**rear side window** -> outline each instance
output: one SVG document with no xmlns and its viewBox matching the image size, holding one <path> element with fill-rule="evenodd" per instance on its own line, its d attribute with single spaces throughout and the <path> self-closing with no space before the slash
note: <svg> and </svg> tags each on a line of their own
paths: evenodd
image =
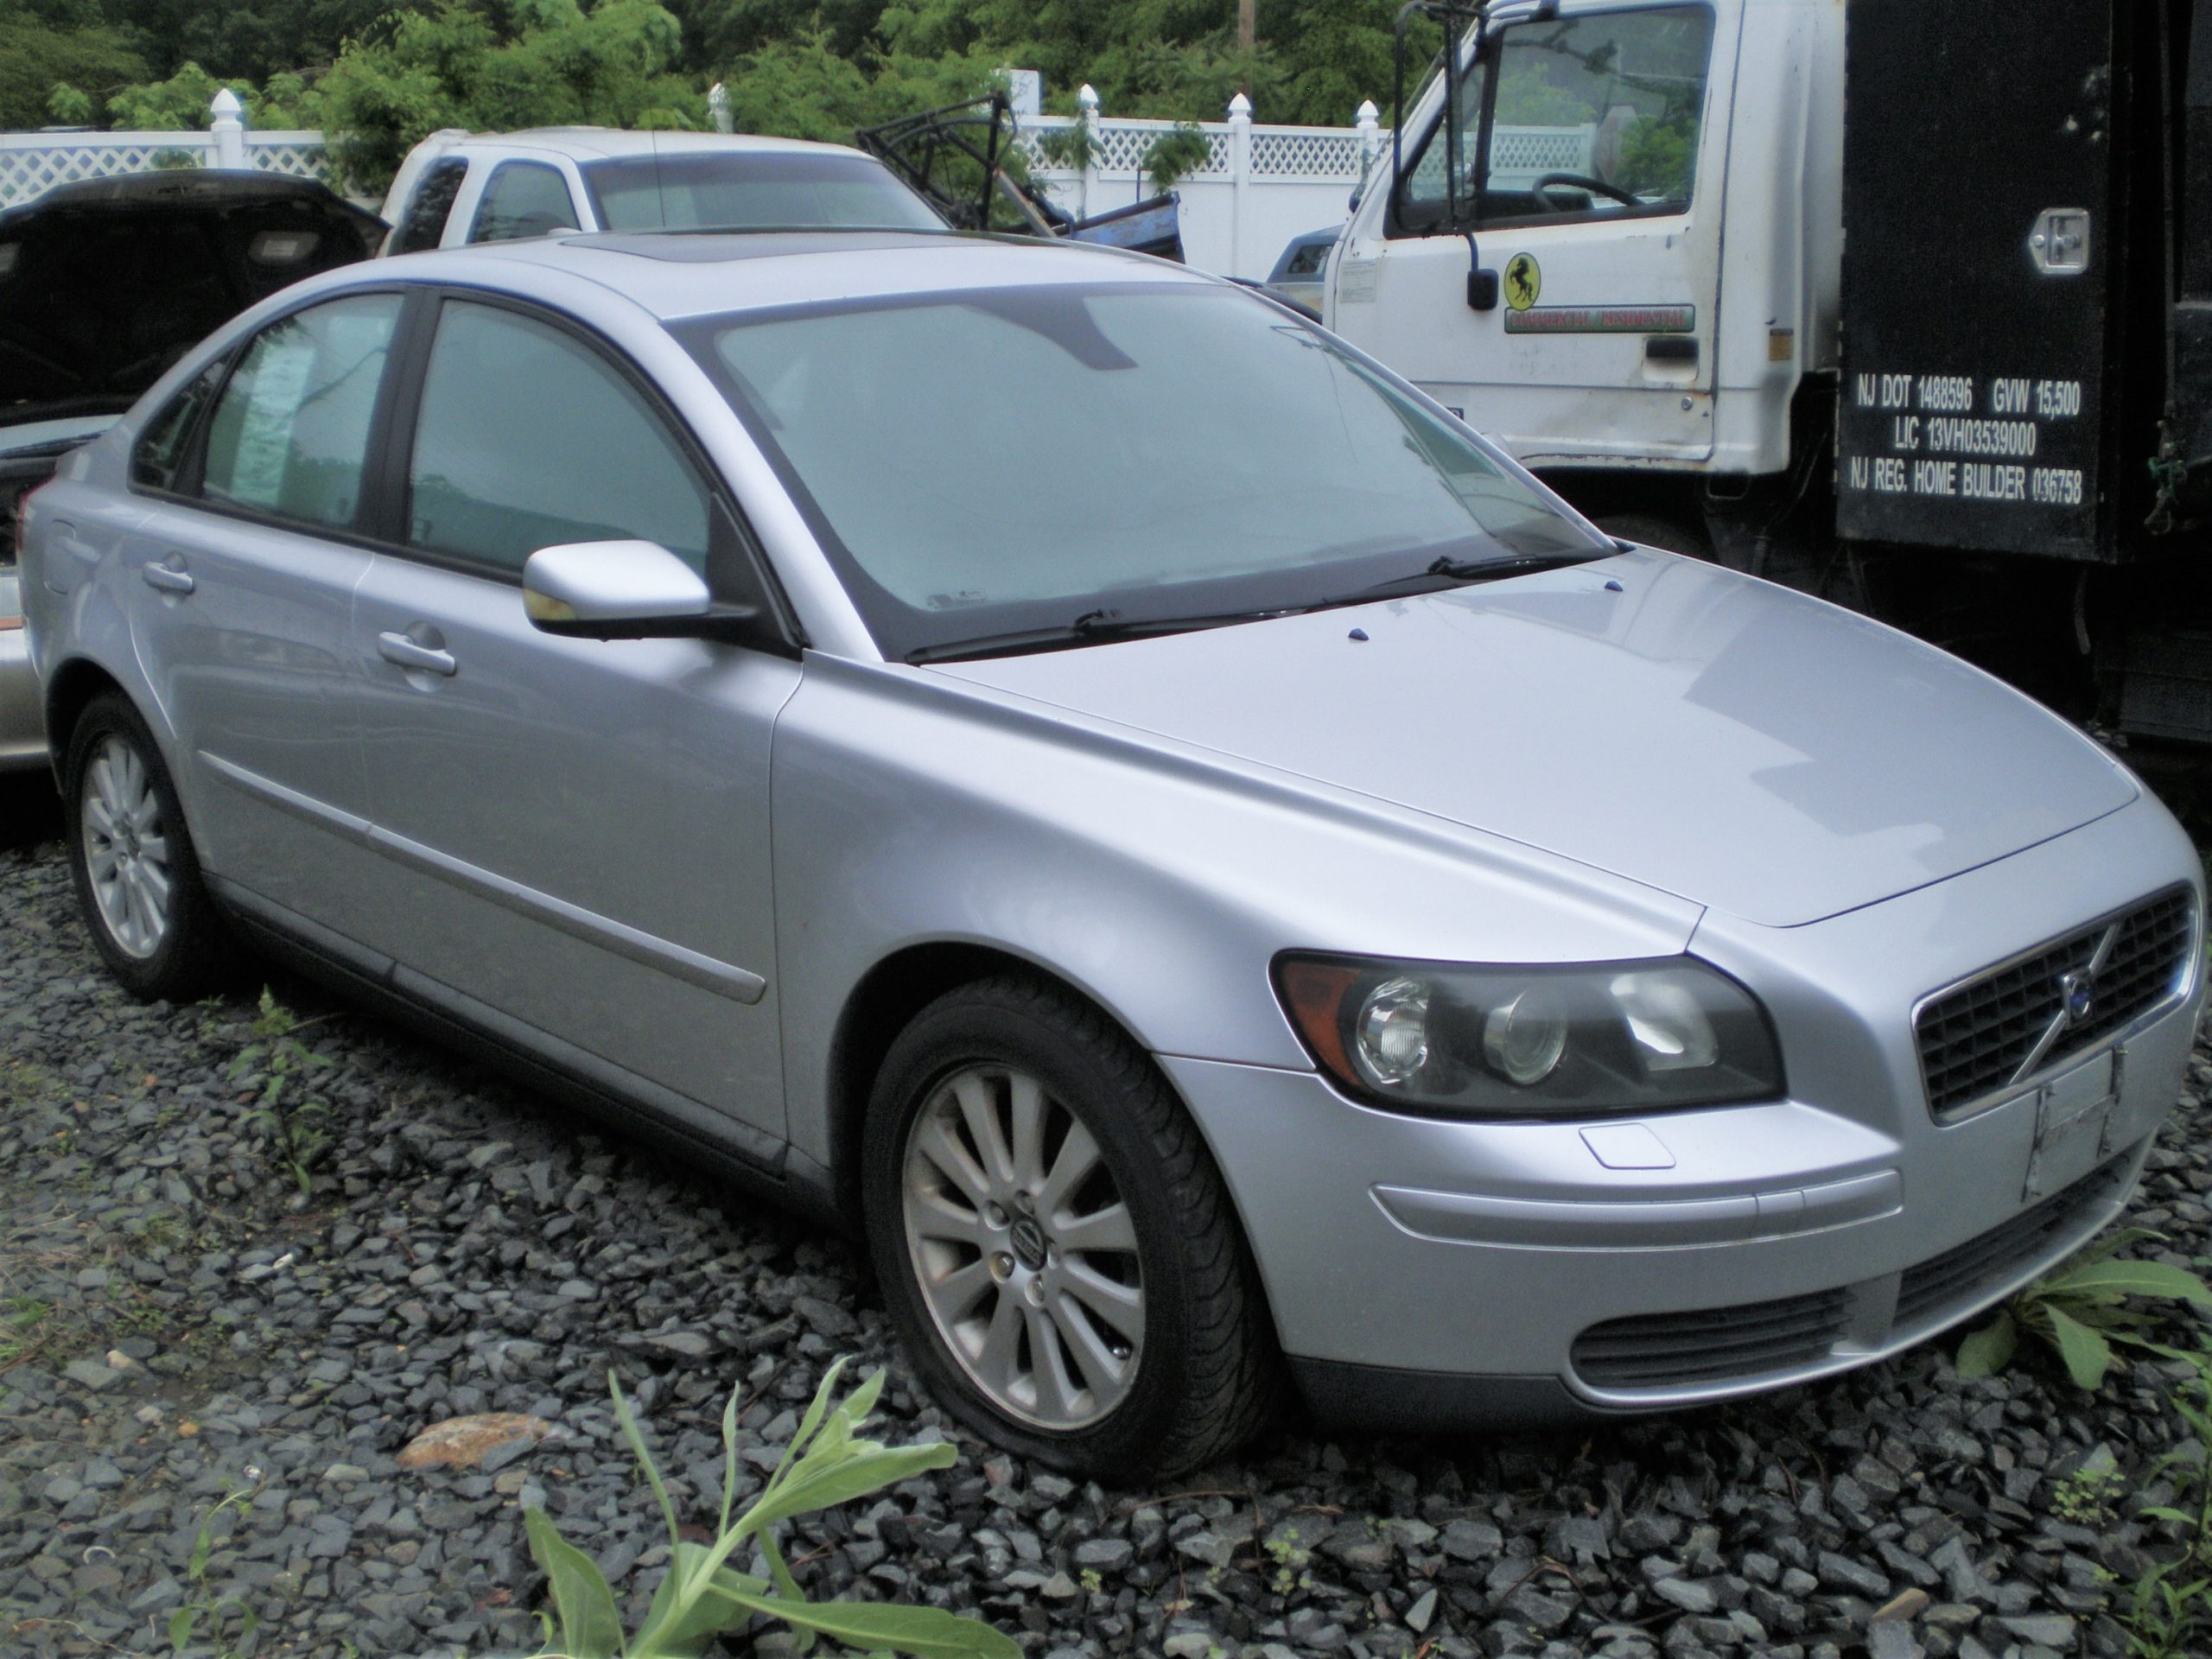
<svg viewBox="0 0 2212 1659">
<path fill-rule="evenodd" d="M 465 158 L 447 158 L 434 162 L 423 175 L 408 206 L 394 244 L 394 253 L 405 253 L 437 248 L 468 167 Z"/>
<path fill-rule="evenodd" d="M 357 524 L 375 403 L 403 300 L 395 294 L 346 297 L 309 308 L 276 322 L 251 342 L 216 404 L 210 422 L 202 487 L 206 498 L 321 527 L 350 530 Z"/>
<path fill-rule="evenodd" d="M 211 365 L 171 400 L 143 432 L 133 457 L 132 479 L 135 485 L 161 491 L 178 489 L 199 419 L 222 380 L 223 363 Z"/>
<path fill-rule="evenodd" d="M 410 467 L 410 539 L 418 547 L 517 572 L 537 548 L 571 542 L 637 538 L 658 543 L 704 572 L 709 537 L 709 497 L 657 412 L 600 353 L 558 328 L 501 308 L 449 301 L 443 308 L 429 361 Z"/>
<path fill-rule="evenodd" d="M 481 198 L 468 240 L 474 243 L 533 238 L 578 226 L 567 182 L 559 170 L 542 163 L 512 161 L 501 163 L 493 172 Z"/>
</svg>

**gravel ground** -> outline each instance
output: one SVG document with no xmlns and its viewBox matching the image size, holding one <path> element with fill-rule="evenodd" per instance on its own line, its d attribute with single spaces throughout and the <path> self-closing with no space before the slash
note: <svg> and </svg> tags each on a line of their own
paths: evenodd
<svg viewBox="0 0 2212 1659">
<path fill-rule="evenodd" d="M 74 919 L 64 862 L 52 842 L 0 855 L 0 1654 L 166 1653 L 169 1615 L 194 1604 L 206 1653 L 514 1654 L 534 1648 L 539 1582 L 524 1547 L 521 1506 L 541 1502 L 638 1610 L 665 1559 L 657 1517 L 613 1427 L 606 1377 L 620 1373 L 684 1504 L 702 1516 L 719 1491 L 718 1409 L 741 1381 L 752 1464 L 772 1461 L 827 1363 L 843 1352 L 890 1367 L 885 1440 L 957 1435 L 912 1386 L 854 1251 L 840 1239 L 736 1204 L 662 1160 L 295 982 L 276 989 L 301 1014 L 327 1116 L 305 1197 L 255 1099 L 248 997 L 184 1008 L 134 1004 L 104 977 Z M 2001 1379 L 1963 1382 L 1934 1349 L 1840 1380 L 1742 1406 L 1557 1438 L 1374 1443 L 1286 1428 L 1169 1492 L 1077 1486 L 970 1441 L 955 1468 L 798 1527 L 791 1551 L 812 1592 L 918 1600 L 982 1613 L 1039 1655 L 1303 1656 L 1872 1655 L 1874 1659 L 2124 1652 L 2107 1599 L 2144 1566 L 2134 1487 L 2177 1432 L 2162 1377 L 2141 1366 L 2088 1396 L 2037 1359 Z M 2212 1062 L 2205 1048 L 2136 1207 L 2183 1260 L 2206 1253 L 2211 1169 L 2200 1126 Z M 396 1455 L 423 1427 L 464 1414 L 529 1412 L 555 1426 L 542 1443 L 509 1442 L 474 1469 L 402 1469 Z M 202 1572 L 191 1558 L 212 1512 Z"/>
</svg>

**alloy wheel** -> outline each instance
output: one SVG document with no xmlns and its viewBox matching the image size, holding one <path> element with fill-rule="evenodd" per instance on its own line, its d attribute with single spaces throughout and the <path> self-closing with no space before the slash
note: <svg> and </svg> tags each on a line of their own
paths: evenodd
<svg viewBox="0 0 2212 1659">
<path fill-rule="evenodd" d="M 173 877 L 169 844 L 158 794 L 147 766 L 133 747 L 120 735 L 105 735 L 85 769 L 79 810 L 86 865 L 93 900 L 110 938 L 126 955 L 143 961 L 159 950 L 170 930 Z"/>
<path fill-rule="evenodd" d="M 969 1381 L 1003 1412 L 1038 1427 L 1063 1431 L 1084 1427 L 1110 1414 L 1130 1390 L 1141 1357 L 1146 1305 L 1134 1221 L 1092 1134 L 1034 1075 L 1002 1065 L 970 1065 L 940 1080 L 912 1118 L 901 1179 L 905 1230 L 911 1267 L 938 1330 Z"/>
</svg>

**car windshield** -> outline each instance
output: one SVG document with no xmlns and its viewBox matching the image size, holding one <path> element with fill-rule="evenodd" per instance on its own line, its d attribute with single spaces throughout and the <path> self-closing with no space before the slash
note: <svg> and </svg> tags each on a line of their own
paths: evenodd
<svg viewBox="0 0 2212 1659">
<path fill-rule="evenodd" d="M 586 163 L 582 170 L 602 228 L 610 231 L 836 228 L 942 230 L 944 222 L 924 200 L 874 160 L 855 154 L 731 149 L 715 153 L 637 156 Z"/>
<path fill-rule="evenodd" d="M 1372 595 L 1377 584 L 1440 585 L 1473 564 L 1595 558 L 1612 550 L 1511 464 L 1318 329 L 1243 291 L 1211 284 L 1147 283 L 1092 287 L 1054 285 L 823 303 L 706 321 L 681 332 L 781 472 L 887 657 L 1108 619 L 1119 625 L 1301 608 Z"/>
</svg>

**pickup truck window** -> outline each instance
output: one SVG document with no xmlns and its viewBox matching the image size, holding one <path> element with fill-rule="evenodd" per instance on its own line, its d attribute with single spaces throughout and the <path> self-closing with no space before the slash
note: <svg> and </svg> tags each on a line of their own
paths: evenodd
<svg viewBox="0 0 2212 1659">
<path fill-rule="evenodd" d="M 432 250 L 440 245 L 443 232 L 468 167 L 466 159 L 448 158 L 435 162 L 424 172 L 404 213 L 391 251 L 400 253 Z"/>
<path fill-rule="evenodd" d="M 1704 5 L 1662 5 L 1539 20 L 1494 29 L 1459 88 L 1459 213 L 1472 226 L 1680 213 L 1692 200 L 1713 23 Z M 1399 228 L 1416 234 L 1448 227 L 1444 124 L 1440 118 L 1409 162 L 1399 200 Z"/>
<path fill-rule="evenodd" d="M 556 168 L 534 162 L 509 161 L 499 163 L 487 181 L 467 238 L 471 244 L 538 237 L 559 230 L 577 228 L 578 222 L 566 180 Z"/>
</svg>

